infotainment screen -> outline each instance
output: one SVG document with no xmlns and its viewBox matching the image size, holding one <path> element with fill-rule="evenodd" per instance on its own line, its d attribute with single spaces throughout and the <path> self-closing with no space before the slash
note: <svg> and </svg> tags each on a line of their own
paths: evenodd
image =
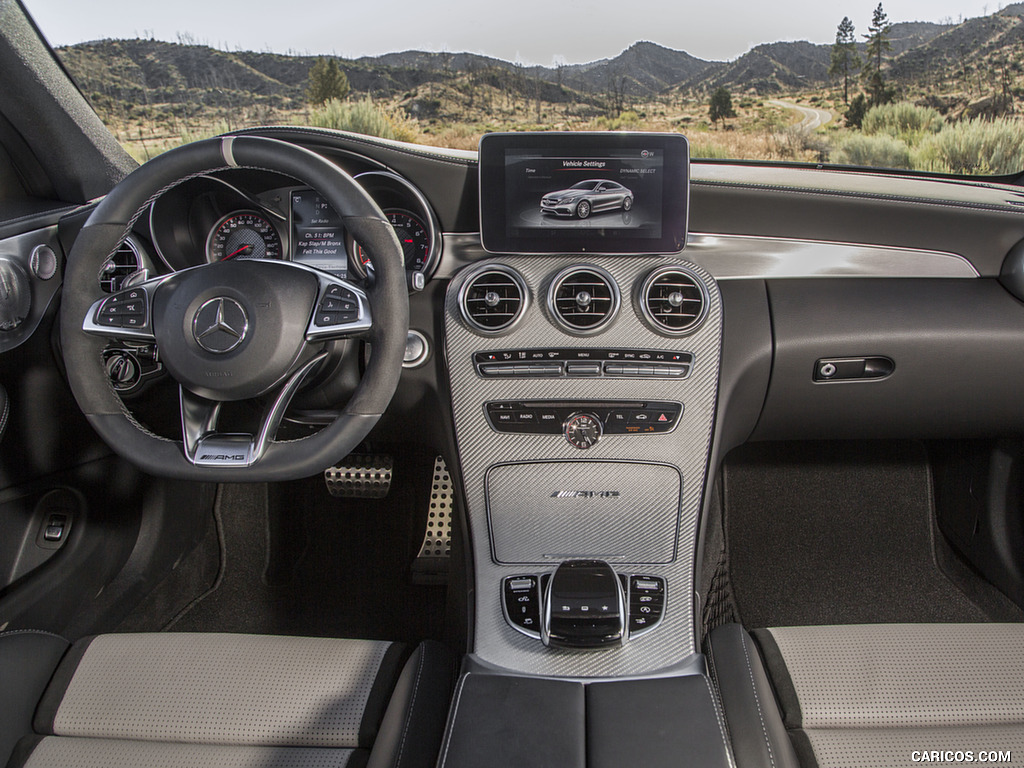
<svg viewBox="0 0 1024 768">
<path fill-rule="evenodd" d="M 677 134 L 627 133 L 544 133 L 500 133 L 484 135 L 480 143 L 480 182 L 481 236 L 484 249 L 496 253 L 673 253 L 682 250 L 686 240 L 689 179 L 689 155 L 687 139 Z"/>
</svg>

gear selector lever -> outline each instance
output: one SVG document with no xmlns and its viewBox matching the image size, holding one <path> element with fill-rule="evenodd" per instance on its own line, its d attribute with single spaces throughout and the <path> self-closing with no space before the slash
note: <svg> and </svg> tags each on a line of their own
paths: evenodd
<svg viewBox="0 0 1024 768">
<path fill-rule="evenodd" d="M 607 562 L 596 560 L 571 560 L 562 562 L 547 583 L 543 602 L 544 610 L 541 625 L 541 639 L 547 646 L 581 649 L 599 649 L 620 646 L 625 639 L 626 619 L 625 601 L 620 580 Z"/>
</svg>

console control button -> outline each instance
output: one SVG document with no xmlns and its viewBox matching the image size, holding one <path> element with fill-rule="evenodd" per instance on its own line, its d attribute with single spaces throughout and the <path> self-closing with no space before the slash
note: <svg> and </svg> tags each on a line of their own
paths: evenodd
<svg viewBox="0 0 1024 768">
<path fill-rule="evenodd" d="M 515 349 L 478 352 L 473 355 L 473 364 L 481 377 L 515 376 L 520 377 L 559 377 L 564 376 L 583 377 L 685 378 L 690 374 L 694 359 L 692 353 L 665 350 L 580 348 L 542 348 L 538 349 Z"/>
<path fill-rule="evenodd" d="M 664 578 L 644 575 L 630 575 L 629 580 L 629 633 L 635 636 L 651 629 L 660 622 L 664 615 L 666 590 Z"/>
<path fill-rule="evenodd" d="M 511 576 L 504 579 L 503 592 L 504 614 L 511 625 L 520 631 L 536 639 L 540 639 L 540 601 L 537 576 L 533 575 Z"/>
<path fill-rule="evenodd" d="M 597 362 L 571 362 L 566 364 L 566 374 L 573 376 L 601 376 L 601 364 Z"/>
<path fill-rule="evenodd" d="M 493 401 L 486 404 L 485 414 L 491 428 L 498 432 L 525 434 L 552 435 L 565 434 L 565 425 L 571 417 L 584 412 L 599 421 L 602 435 L 647 435 L 671 432 L 681 419 L 683 408 L 681 403 L 661 401 L 554 401 L 529 400 L 525 401 Z"/>
</svg>

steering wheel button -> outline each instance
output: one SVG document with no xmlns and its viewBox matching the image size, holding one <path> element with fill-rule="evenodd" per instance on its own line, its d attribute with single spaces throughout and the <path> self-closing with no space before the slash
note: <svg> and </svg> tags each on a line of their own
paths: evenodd
<svg viewBox="0 0 1024 768">
<path fill-rule="evenodd" d="M 330 299 L 345 300 L 354 302 L 356 299 L 355 295 L 350 291 L 338 285 L 331 285 L 326 289 L 323 301 Z"/>
</svg>

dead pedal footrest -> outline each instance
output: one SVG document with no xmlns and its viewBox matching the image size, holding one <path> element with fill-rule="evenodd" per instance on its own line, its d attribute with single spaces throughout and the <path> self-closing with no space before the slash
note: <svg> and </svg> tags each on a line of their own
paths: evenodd
<svg viewBox="0 0 1024 768">
<path fill-rule="evenodd" d="M 442 456 L 437 456 L 434 461 L 428 516 L 423 541 L 417 559 L 434 558 L 448 558 L 450 554 L 451 538 L 451 518 L 453 495 L 453 485 L 445 462 Z"/>
<path fill-rule="evenodd" d="M 348 465 L 331 467 L 324 471 L 324 477 L 328 491 L 333 496 L 351 498 L 363 498 L 378 499 L 386 497 L 390 489 L 394 464 L 392 456 L 382 455 L 353 455 L 346 457 Z"/>
</svg>

